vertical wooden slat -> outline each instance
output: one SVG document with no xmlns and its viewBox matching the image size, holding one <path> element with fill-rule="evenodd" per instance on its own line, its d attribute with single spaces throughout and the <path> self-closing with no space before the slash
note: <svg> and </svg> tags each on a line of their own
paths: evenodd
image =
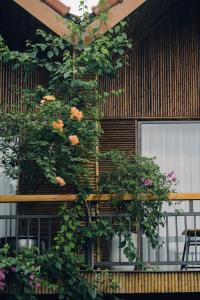
<svg viewBox="0 0 200 300">
<path fill-rule="evenodd" d="M 124 89 L 124 94 L 118 98 L 111 96 L 107 103 L 102 106 L 102 110 L 105 118 L 142 118 L 146 117 L 155 118 L 198 118 L 200 113 L 199 90 L 200 92 L 200 74 L 199 70 L 200 66 L 199 49 L 200 32 L 199 31 L 200 23 L 198 13 L 200 4 L 198 1 L 188 2 L 175 11 L 167 18 L 146 35 L 143 39 L 137 42 L 133 37 L 134 45 L 132 50 L 128 54 L 130 55 L 128 63 L 123 69 L 118 71 L 117 78 L 110 80 L 105 76 L 100 82 L 103 89 L 109 91 L 116 89 Z"/>
</svg>

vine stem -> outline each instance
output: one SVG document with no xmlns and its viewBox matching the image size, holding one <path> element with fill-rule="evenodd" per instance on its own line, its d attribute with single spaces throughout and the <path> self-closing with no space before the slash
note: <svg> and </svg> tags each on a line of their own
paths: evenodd
<svg viewBox="0 0 200 300">
<path fill-rule="evenodd" d="M 91 219 L 91 215 L 90 210 L 88 203 L 86 199 L 84 199 L 85 206 L 86 208 L 87 216 L 87 220 L 88 224 L 91 224 L 92 223 Z"/>
</svg>

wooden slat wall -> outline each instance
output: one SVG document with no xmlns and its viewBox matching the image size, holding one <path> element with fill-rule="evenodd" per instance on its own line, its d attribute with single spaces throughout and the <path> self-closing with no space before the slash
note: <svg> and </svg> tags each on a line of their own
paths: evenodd
<svg viewBox="0 0 200 300">
<path fill-rule="evenodd" d="M 200 5 L 199 1 L 188 1 L 182 6 L 150 32 L 140 41 L 134 41 L 134 32 L 133 37 L 134 45 L 129 58 L 128 64 L 123 69 L 119 71 L 116 79 L 109 80 L 105 76 L 101 81 L 102 86 L 108 91 L 115 89 L 122 88 L 125 90 L 124 94 L 118 98 L 111 96 L 109 100 L 102 108 L 105 118 L 126 118 L 130 117 L 141 118 L 147 117 L 154 118 L 170 118 L 198 118 L 200 114 L 200 103 L 199 99 L 200 89 L 200 58 L 199 54 L 200 42 L 200 21 L 199 17 Z"/>
<path fill-rule="evenodd" d="M 136 137 L 135 134 L 136 134 L 135 123 L 133 120 L 123 119 L 114 119 L 110 120 L 102 120 L 101 125 L 103 132 L 100 142 L 99 150 L 103 153 L 112 150 L 118 150 L 123 151 L 129 154 L 135 153 L 136 144 L 135 146 Z M 112 166 L 111 162 L 108 160 L 102 160 L 99 164 L 99 174 L 111 170 Z M 101 211 L 111 211 L 112 209 L 109 203 L 102 202 L 98 204 Z"/>
<path fill-rule="evenodd" d="M 102 120 L 101 125 L 103 132 L 100 142 L 99 150 L 103 153 L 112 150 L 117 150 L 125 152 L 129 154 L 131 154 L 135 153 L 136 144 L 135 146 L 136 138 L 135 122 L 133 120 L 123 119 L 124 120 L 118 119 L 114 119 L 110 120 Z M 105 172 L 110 170 L 111 168 L 111 162 L 108 160 L 104 160 L 99 162 L 99 173 Z"/>
<path fill-rule="evenodd" d="M 104 120 L 101 122 L 101 126 L 103 131 L 102 136 L 100 140 L 99 150 L 103 153 L 112 150 L 116 150 L 123 151 L 129 154 L 134 153 L 135 151 L 135 142 L 136 140 L 135 135 L 136 131 L 135 128 L 135 124 L 133 120 L 123 119 L 125 120 L 117 119 L 113 119 L 111 120 Z M 99 162 L 99 171 L 100 175 L 103 172 L 110 170 L 111 166 L 111 165 L 110 161 L 106 160 Z"/>
<path fill-rule="evenodd" d="M 33 89 L 38 85 L 40 84 L 45 86 L 48 78 L 47 73 L 38 68 L 39 69 L 34 70 L 31 76 L 25 80 L 23 75 L 23 71 L 21 67 L 20 67 L 15 70 L 13 70 L 13 64 L 12 62 L 4 63 L 0 60 L 0 105 L 5 105 L 7 106 L 7 110 L 14 105 L 20 105 L 20 100 L 22 96 L 22 90 L 27 89 Z"/>
<path fill-rule="evenodd" d="M 113 120 L 102 120 L 101 125 L 103 132 L 100 142 L 100 152 L 104 152 L 115 149 L 122 151 L 134 153 L 135 149 L 135 125 L 133 121 L 131 120 L 125 119 L 123 120 L 119 119 L 115 119 Z"/>
</svg>

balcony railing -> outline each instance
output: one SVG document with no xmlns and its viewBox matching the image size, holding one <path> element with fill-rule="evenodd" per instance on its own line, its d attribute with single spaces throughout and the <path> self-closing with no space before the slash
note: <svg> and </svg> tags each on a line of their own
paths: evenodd
<svg viewBox="0 0 200 300">
<path fill-rule="evenodd" d="M 200 268 L 200 205 L 194 205 L 194 203 L 200 203 L 200 194 L 194 193 L 189 194 L 171 194 L 169 198 L 173 201 L 183 200 L 183 203 L 191 203 L 184 211 L 180 208 L 182 204 L 177 204 L 174 210 L 164 211 L 163 214 L 165 221 L 165 227 L 158 227 L 159 241 L 158 246 L 153 250 L 148 239 L 143 233 L 141 229 L 134 233 L 134 226 L 127 215 L 111 212 L 107 213 L 101 212 L 99 217 L 107 219 L 113 227 L 119 221 L 127 220 L 127 228 L 131 233 L 137 248 L 138 257 L 141 259 L 148 270 L 173 271 Z M 31 214 L 0 215 L 0 248 L 7 242 L 10 246 L 11 252 L 17 251 L 22 247 L 27 247 L 36 246 L 43 252 L 49 250 L 53 244 L 55 234 L 60 222 L 58 215 L 45 215 L 43 214 L 35 215 Z M 98 239 L 92 243 L 89 243 L 85 254 L 86 260 L 91 267 L 98 268 L 110 268 L 111 270 L 126 271 L 131 271 L 138 270 L 138 261 L 129 262 L 124 255 L 123 248 L 118 247 L 125 237 L 121 236 L 115 236 L 108 240 L 104 239 Z M 76 199 L 76 195 L 0 195 L 0 203 L 8 202 L 12 203 L 27 202 L 71 202 Z M 110 200 L 110 195 L 90 195 L 87 200 L 94 203 Z M 130 195 L 124 195 L 124 201 L 128 201 L 131 199 Z"/>
<path fill-rule="evenodd" d="M 141 230 L 136 233 L 132 233 L 132 238 L 136 245 L 138 258 L 140 260 L 144 263 L 143 267 L 148 270 L 172 271 L 192 269 L 196 268 L 200 269 L 200 212 L 183 212 L 164 212 L 163 214 L 165 221 L 165 226 L 157 228 L 159 237 L 158 244 L 154 249 L 152 248 L 149 240 Z M 138 262 L 137 260 L 130 262 L 127 260 L 120 245 L 124 239 L 123 235 L 113 237 L 108 241 L 100 241 L 101 247 L 101 259 L 98 261 L 94 261 L 94 267 L 109 268 L 113 270 L 124 271 L 138 270 Z M 116 224 L 117 221 L 122 222 L 124 217 L 128 221 L 127 215 L 119 214 L 105 214 L 100 216 L 110 221 L 110 224 Z M 132 225 L 130 221 L 127 226 L 131 229 Z"/>
</svg>

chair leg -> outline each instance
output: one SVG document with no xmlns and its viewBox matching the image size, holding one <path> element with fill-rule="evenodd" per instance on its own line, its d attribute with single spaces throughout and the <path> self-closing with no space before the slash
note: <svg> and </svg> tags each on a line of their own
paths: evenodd
<svg viewBox="0 0 200 300">
<path fill-rule="evenodd" d="M 185 258 L 186 246 L 186 242 L 187 244 L 186 240 L 185 240 L 183 253 L 182 258 L 181 270 L 185 269 L 186 265 L 184 264 L 183 263 Z"/>
</svg>

